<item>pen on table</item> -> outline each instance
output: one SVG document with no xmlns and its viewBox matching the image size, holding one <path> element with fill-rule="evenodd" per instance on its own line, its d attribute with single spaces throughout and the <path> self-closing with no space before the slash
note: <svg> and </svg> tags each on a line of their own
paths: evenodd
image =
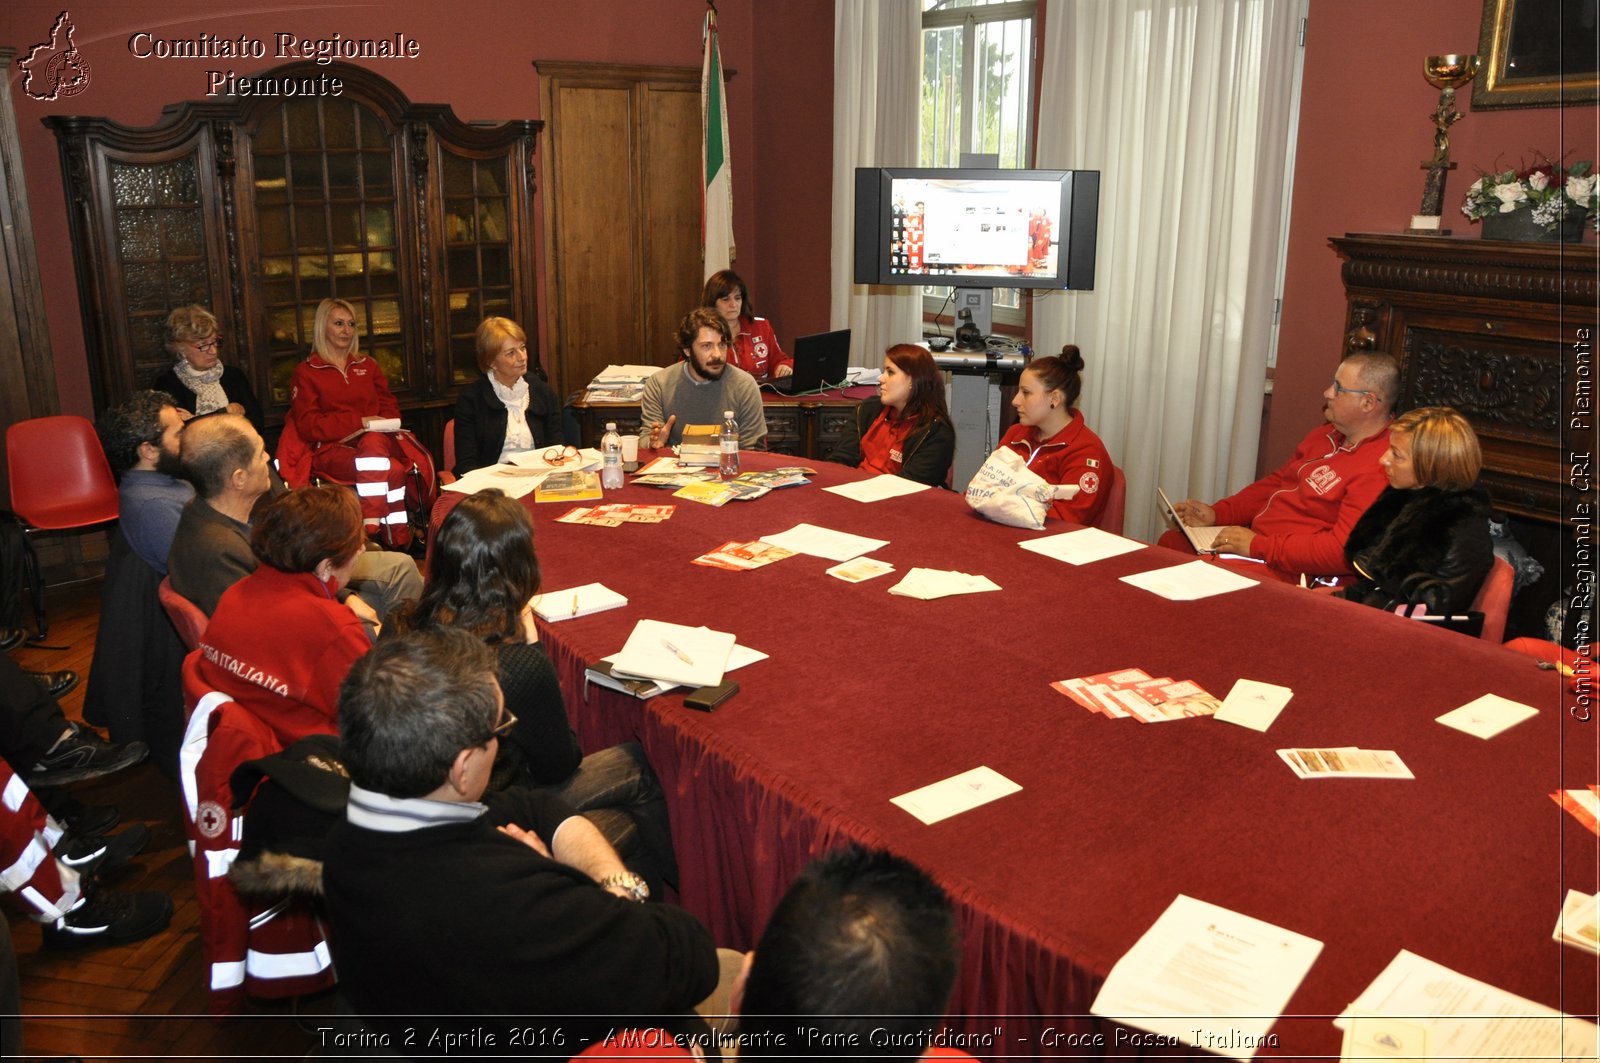
<svg viewBox="0 0 1600 1063">
<path fill-rule="evenodd" d="M 1577 673 L 1569 666 L 1560 661 L 1552 661 L 1540 660 L 1535 663 L 1540 669 L 1557 671 L 1565 677 L 1570 678 L 1576 677 Z"/>
<path fill-rule="evenodd" d="M 570 616 L 575 616 L 577 615 L 579 607 L 579 596 L 575 591 L 573 598 Z"/>
<path fill-rule="evenodd" d="M 692 658 L 673 643 L 663 637 L 660 644 L 672 653 L 685 663 L 693 666 L 694 662 Z"/>
</svg>

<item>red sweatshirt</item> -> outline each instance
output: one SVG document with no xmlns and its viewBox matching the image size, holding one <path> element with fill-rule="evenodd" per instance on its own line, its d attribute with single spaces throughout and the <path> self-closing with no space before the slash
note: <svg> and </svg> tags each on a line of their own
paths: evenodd
<svg viewBox="0 0 1600 1063">
<path fill-rule="evenodd" d="M 741 319 L 739 333 L 729 351 L 728 361 L 759 379 L 765 379 L 773 375 L 779 366 L 793 364 L 793 358 L 782 350 L 769 322 L 765 318 Z"/>
<path fill-rule="evenodd" d="M 1030 469 L 1051 484 L 1063 485 L 1076 484 L 1080 490 L 1071 500 L 1058 499 L 1052 503 L 1051 516 L 1091 527 L 1103 512 L 1114 467 L 1101 440 L 1087 426 L 1080 412 L 1074 408 L 1071 422 L 1048 440 L 1039 441 L 1037 428 L 1017 423 L 1001 438 L 1000 445 L 1010 447 L 1025 458 Z"/>
<path fill-rule="evenodd" d="M 302 440 L 313 445 L 338 441 L 363 429 L 363 417 L 400 417 L 400 409 L 377 362 L 363 354 L 351 359 L 343 372 L 314 353 L 294 367 L 292 378 L 291 405 L 288 416 Z"/>
</svg>

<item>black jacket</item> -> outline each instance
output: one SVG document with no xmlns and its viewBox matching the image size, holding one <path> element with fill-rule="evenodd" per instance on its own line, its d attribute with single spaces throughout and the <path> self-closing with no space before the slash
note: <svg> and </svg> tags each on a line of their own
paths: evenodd
<svg viewBox="0 0 1600 1063">
<path fill-rule="evenodd" d="M 266 434 L 261 405 L 244 371 L 234 365 L 226 365 L 219 382 L 229 402 L 241 404 L 245 415 L 259 433 Z M 185 385 L 173 369 L 169 367 L 157 376 L 151 383 L 152 388 L 171 395 L 177 407 L 192 414 L 196 410 L 197 395 Z"/>
<path fill-rule="evenodd" d="M 905 441 L 900 475 L 905 478 L 939 487 L 946 486 L 955 448 L 955 434 L 952 426 L 941 420 L 933 420 L 910 434 Z M 825 460 L 859 467 L 862 460 L 861 438 L 885 409 L 881 399 L 872 396 L 855 407 L 853 420 L 834 450 L 825 456 Z"/>
<path fill-rule="evenodd" d="M 496 464 L 504 446 L 507 426 L 507 408 L 496 395 L 488 376 L 484 375 L 459 393 L 455 413 L 455 462 L 453 470 L 458 477 L 474 469 Z M 529 388 L 529 402 L 525 416 L 534 440 L 533 449 L 562 445 L 562 407 L 543 378 L 531 368 L 526 378 Z"/>
<path fill-rule="evenodd" d="M 1357 581 L 1342 592 L 1346 598 L 1388 610 L 1402 604 L 1423 603 L 1431 615 L 1467 611 L 1491 569 L 1494 557 L 1489 528 L 1490 503 L 1480 488 L 1458 490 L 1435 487 L 1400 489 L 1389 487 L 1377 498 L 1355 525 L 1345 545 L 1345 556 L 1357 574 Z"/>
</svg>

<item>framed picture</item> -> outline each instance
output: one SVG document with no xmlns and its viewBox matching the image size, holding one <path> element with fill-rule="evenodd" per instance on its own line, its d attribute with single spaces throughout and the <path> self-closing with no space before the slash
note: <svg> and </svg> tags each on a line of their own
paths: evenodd
<svg viewBox="0 0 1600 1063">
<path fill-rule="evenodd" d="M 1484 0 L 1478 50 L 1484 66 L 1472 90 L 1471 109 L 1518 108 L 1600 103 L 1600 36 L 1597 32 L 1600 0 Z"/>
</svg>

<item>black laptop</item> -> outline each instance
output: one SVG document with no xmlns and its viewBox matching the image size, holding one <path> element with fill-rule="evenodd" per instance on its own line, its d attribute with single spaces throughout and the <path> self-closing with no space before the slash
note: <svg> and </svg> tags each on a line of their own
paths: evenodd
<svg viewBox="0 0 1600 1063">
<path fill-rule="evenodd" d="M 797 338 L 793 345 L 793 374 L 770 382 L 774 389 L 785 394 L 802 394 L 839 386 L 844 382 L 847 374 L 850 349 L 851 330 L 845 329 Z"/>
</svg>

